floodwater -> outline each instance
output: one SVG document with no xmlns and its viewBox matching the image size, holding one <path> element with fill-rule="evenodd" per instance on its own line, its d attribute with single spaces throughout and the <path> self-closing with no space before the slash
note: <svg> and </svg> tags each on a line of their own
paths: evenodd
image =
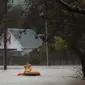
<svg viewBox="0 0 85 85">
<path fill-rule="evenodd" d="M 41 76 L 18 76 L 16 75 L 20 72 L 23 72 L 24 71 L 23 66 L 10 66 L 7 71 L 5 71 L 1 69 L 0 72 L 0 85 L 85 85 L 85 80 L 84 80 L 80 77 L 79 76 L 75 71 L 73 67 L 74 66 L 48 66 L 50 67 L 44 66 L 34 66 L 32 67 L 34 71 L 39 71 L 41 72 Z"/>
</svg>

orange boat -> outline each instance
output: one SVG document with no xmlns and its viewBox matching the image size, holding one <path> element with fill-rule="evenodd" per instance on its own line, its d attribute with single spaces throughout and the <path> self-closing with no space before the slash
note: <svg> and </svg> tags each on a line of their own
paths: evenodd
<svg viewBox="0 0 85 85">
<path fill-rule="evenodd" d="M 18 73 L 18 76 L 22 75 L 29 76 L 39 76 L 40 74 L 40 72 L 36 71 L 32 71 L 34 72 L 24 72 Z"/>
</svg>

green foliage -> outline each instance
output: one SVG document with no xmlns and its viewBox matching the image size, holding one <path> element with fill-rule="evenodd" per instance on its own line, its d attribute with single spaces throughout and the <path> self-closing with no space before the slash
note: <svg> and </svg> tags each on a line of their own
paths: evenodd
<svg viewBox="0 0 85 85">
<path fill-rule="evenodd" d="M 44 44 L 39 47 L 40 52 L 46 52 L 46 44 Z M 48 51 L 50 52 L 50 45 L 48 44 L 47 43 L 48 47 Z"/>
<path fill-rule="evenodd" d="M 60 37 L 56 37 L 55 35 L 54 39 L 55 43 L 54 44 L 55 50 L 60 51 L 64 50 L 68 48 L 67 42 Z"/>
<path fill-rule="evenodd" d="M 48 43 L 48 49 L 49 53 L 51 50 L 60 51 L 66 50 L 68 47 L 68 46 L 67 42 L 60 37 L 57 37 L 55 35 L 53 40 L 55 41 L 52 43 Z M 39 47 L 41 53 L 42 52 L 46 52 L 46 44 L 43 44 L 43 45 Z"/>
<path fill-rule="evenodd" d="M 44 44 L 39 47 L 40 52 L 46 52 L 46 45 Z"/>
</svg>

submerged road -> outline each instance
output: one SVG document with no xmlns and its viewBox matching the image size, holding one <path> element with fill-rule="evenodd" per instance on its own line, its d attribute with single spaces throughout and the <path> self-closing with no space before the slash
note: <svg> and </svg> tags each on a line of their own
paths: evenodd
<svg viewBox="0 0 85 85">
<path fill-rule="evenodd" d="M 48 66 L 50 67 L 44 66 L 33 66 L 33 69 L 34 71 L 37 70 L 41 72 L 41 76 L 17 76 L 18 71 L 19 72 L 23 72 L 24 71 L 23 67 L 19 66 L 14 67 L 12 66 L 7 68 L 10 68 L 6 71 L 2 71 L 4 70 L 0 69 L 0 85 L 85 85 L 85 80 L 84 80 L 80 77 L 79 76 L 75 71 L 73 67 L 74 66 Z"/>
</svg>

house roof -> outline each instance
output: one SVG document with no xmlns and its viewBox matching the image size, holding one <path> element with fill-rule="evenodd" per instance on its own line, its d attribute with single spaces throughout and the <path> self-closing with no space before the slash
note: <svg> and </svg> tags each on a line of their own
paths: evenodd
<svg viewBox="0 0 85 85">
<path fill-rule="evenodd" d="M 28 52 L 33 51 L 31 50 L 37 48 L 41 45 L 42 45 L 43 42 L 39 36 L 36 37 L 38 38 L 35 38 L 36 34 L 33 30 L 29 29 L 26 31 L 26 35 L 25 33 L 22 33 L 21 38 L 19 38 L 20 31 L 24 30 L 22 29 L 14 29 L 16 28 L 12 29 L 9 28 L 8 31 L 7 40 L 8 38 L 7 44 L 7 48 L 11 51 L 23 51 L 25 53 L 30 53 Z M 4 40 L 4 34 L 2 34 L 0 41 L 0 49 L 3 50 L 4 48 L 4 42 L 3 44 Z"/>
<path fill-rule="evenodd" d="M 8 31 L 7 36 L 7 49 L 13 50 L 22 51 L 23 47 L 22 46 L 19 42 L 13 35 L 10 31 Z M 0 49 L 4 49 L 4 34 L 2 34 L 0 41 Z"/>
<path fill-rule="evenodd" d="M 20 38 L 19 39 L 20 31 L 24 30 L 23 29 L 19 29 L 13 28 L 15 29 L 9 29 L 10 31 L 13 35 L 20 43 L 24 49 L 29 49 L 38 48 L 41 44 L 42 46 L 42 42 L 43 42 L 39 36 L 36 37 L 38 38 L 35 38 L 36 34 L 32 29 L 28 29 L 27 28 L 26 33 L 22 33 Z"/>
</svg>

